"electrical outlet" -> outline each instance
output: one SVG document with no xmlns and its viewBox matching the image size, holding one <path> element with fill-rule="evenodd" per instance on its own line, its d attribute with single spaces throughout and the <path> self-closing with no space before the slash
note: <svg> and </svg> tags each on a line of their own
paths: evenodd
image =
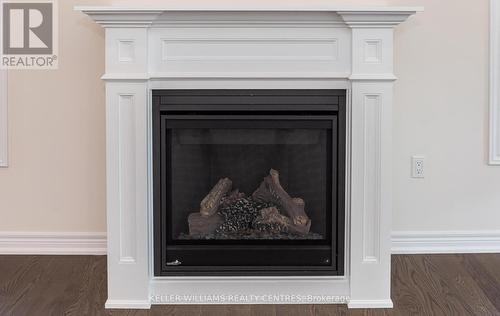
<svg viewBox="0 0 500 316">
<path fill-rule="evenodd" d="M 424 170 L 425 163 L 424 165 L 425 157 L 421 156 L 413 156 L 412 159 L 412 178 L 424 178 L 425 173 L 424 172 L 425 168 Z"/>
</svg>

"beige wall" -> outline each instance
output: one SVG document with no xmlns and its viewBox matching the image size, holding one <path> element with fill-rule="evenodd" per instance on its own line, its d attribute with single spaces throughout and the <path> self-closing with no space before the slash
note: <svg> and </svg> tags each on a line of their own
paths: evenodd
<svg viewBox="0 0 500 316">
<path fill-rule="evenodd" d="M 73 11 L 73 1 L 59 1 L 60 40 L 59 69 L 55 71 L 9 71 L 8 77 L 9 107 L 9 169 L 0 168 L 0 231 L 96 231 L 101 232 L 106 230 L 105 211 L 105 131 L 104 84 L 99 80 L 104 68 L 104 34 L 99 26 L 90 22 L 86 17 Z"/>
<path fill-rule="evenodd" d="M 422 1 L 408 0 L 391 0 L 399 5 L 416 4 L 425 6 L 426 11 L 398 28 L 396 34 L 396 75 L 401 79 L 396 82 L 394 125 L 394 230 L 500 230 L 500 167 L 487 166 L 488 142 L 489 0 L 472 1 L 462 0 L 426 0 Z M 410 179 L 410 155 L 426 155 L 426 178 L 422 180 Z"/>
<path fill-rule="evenodd" d="M 427 11 L 411 19 L 396 30 L 396 73 L 399 78 L 395 100 L 394 137 L 394 230 L 459 230 L 500 229 L 500 167 L 486 166 L 487 144 L 488 41 L 488 0 L 471 1 L 467 0 L 389 0 L 393 5 L 424 5 Z M 88 18 L 72 9 L 75 4 L 145 3 L 136 1 L 88 0 L 59 1 L 60 19 L 60 66 L 58 71 L 9 71 L 9 108 L 10 168 L 0 170 L 0 231 L 105 231 L 105 131 L 104 84 L 98 79 L 104 70 L 103 31 Z M 422 180 L 410 179 L 410 155 L 426 155 L 426 178 Z M 387 1 L 359 1 L 360 5 Z M 161 4 L 163 1 L 147 1 L 151 4 Z"/>
</svg>

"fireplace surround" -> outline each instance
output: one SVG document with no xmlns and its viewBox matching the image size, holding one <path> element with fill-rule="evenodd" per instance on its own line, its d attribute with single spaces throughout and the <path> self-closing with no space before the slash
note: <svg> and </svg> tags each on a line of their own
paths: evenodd
<svg viewBox="0 0 500 316">
<path fill-rule="evenodd" d="M 151 304 L 228 303 L 348 303 L 348 307 L 391 307 L 390 290 L 390 271 L 392 116 L 394 27 L 422 8 L 415 7 L 393 7 L 337 6 L 321 1 L 306 1 L 302 5 L 272 1 L 259 4 L 196 3 L 186 2 L 156 8 L 92 7 L 76 7 L 105 28 L 106 68 L 102 78 L 106 83 L 107 211 L 108 239 L 108 293 L 107 308 L 149 308 Z M 343 191 L 343 259 L 335 273 L 274 273 L 265 269 L 245 275 L 240 273 L 212 274 L 195 269 L 198 273 L 162 274 L 155 265 L 155 201 L 155 167 L 154 98 L 159 92 L 166 93 L 180 90 L 260 90 L 339 90 L 345 92 L 345 163 Z M 245 127 L 231 133 L 209 132 L 213 126 L 205 120 L 205 133 L 193 125 L 176 135 L 178 159 L 185 157 L 181 146 L 187 142 L 201 150 L 209 143 L 249 142 Z M 297 128 L 298 137 L 322 149 L 329 128 L 307 131 Z M 291 198 L 306 196 L 305 192 L 293 188 L 287 168 L 270 166 L 270 178 L 277 172 Z M 281 131 L 265 126 L 258 137 L 261 143 L 276 138 L 284 148 L 288 141 Z M 234 171 L 231 181 L 245 188 L 247 196 L 260 183 L 243 183 Z M 312 214 L 311 227 L 321 236 L 321 218 Z M 217 174 L 205 184 L 203 190 L 208 188 L 227 175 Z M 314 107 L 311 100 L 308 110 L 301 109 L 301 122 Z M 304 202 L 307 215 L 307 206 L 322 198 L 308 197 Z M 276 216 L 287 212 L 281 204 L 282 210 L 266 212 Z M 268 170 L 258 170 L 255 176 L 266 177 Z M 214 151 L 236 151 L 216 145 Z M 295 107 L 291 104 L 281 108 L 289 112 Z M 237 106 L 225 110 L 233 116 Z M 281 205 L 265 205 L 277 209 Z M 256 152 L 260 144 L 253 144 Z"/>
</svg>

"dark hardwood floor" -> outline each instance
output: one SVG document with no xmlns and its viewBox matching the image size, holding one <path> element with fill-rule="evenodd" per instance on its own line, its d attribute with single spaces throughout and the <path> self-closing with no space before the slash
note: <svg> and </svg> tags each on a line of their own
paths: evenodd
<svg viewBox="0 0 500 316">
<path fill-rule="evenodd" d="M 0 256 L 0 315 L 153 315 L 212 315 L 216 316 L 249 315 L 263 316 L 272 315 L 296 316 L 322 315 L 500 315 L 500 254 L 459 254 L 455 255 L 396 255 L 392 257 L 393 271 L 392 275 L 394 310 L 348 310 L 346 306 L 338 305 L 229 305 L 153 306 L 151 310 L 104 310 L 106 294 L 106 256 Z"/>
</svg>

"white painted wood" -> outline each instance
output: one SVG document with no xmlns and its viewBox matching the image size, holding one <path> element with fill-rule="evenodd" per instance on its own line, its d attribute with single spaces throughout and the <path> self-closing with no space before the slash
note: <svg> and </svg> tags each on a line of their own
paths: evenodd
<svg viewBox="0 0 500 316">
<path fill-rule="evenodd" d="M 392 168 L 391 164 L 392 152 L 392 139 L 391 135 L 392 121 L 392 105 L 393 83 L 389 81 L 353 81 L 352 85 L 351 170 L 351 249 L 351 269 L 350 273 L 351 287 L 351 299 L 364 301 L 379 300 L 386 301 L 390 300 L 390 241 L 392 206 Z"/>
<path fill-rule="evenodd" d="M 363 308 L 361 309 L 368 308 L 393 308 L 393 304 L 392 300 L 388 299 L 390 300 L 350 300 L 348 304 L 348 307 L 353 309 L 358 308 Z"/>
<path fill-rule="evenodd" d="M 347 25 L 354 28 L 370 28 L 368 29 L 392 28 L 405 21 L 410 15 L 423 11 L 423 7 L 407 7 L 405 8 L 399 7 L 394 8 L 388 7 L 384 10 L 384 6 L 380 6 L 378 10 L 365 10 L 361 8 L 349 10 L 350 9 L 340 9 L 335 11 L 340 15 Z"/>
<path fill-rule="evenodd" d="M 100 78 L 107 81 L 112 80 L 165 80 L 192 80 L 203 79 L 204 81 L 208 80 L 223 79 L 244 80 L 249 79 L 270 80 L 274 80 L 278 79 L 285 80 L 291 79 L 296 80 L 309 80 L 313 79 L 329 80 L 333 81 L 341 79 L 349 78 L 350 73 L 335 72 L 337 73 L 319 72 L 314 73 L 308 72 L 252 72 L 238 72 L 233 71 L 229 72 L 182 72 L 178 73 L 170 72 L 160 72 L 162 73 L 153 72 L 148 74 L 126 73 L 107 73 Z M 394 80 L 394 75 L 393 77 L 389 80 Z M 390 76 L 384 74 L 385 77 Z"/>
<path fill-rule="evenodd" d="M 147 74 L 147 65 L 148 61 L 147 54 L 148 45 L 147 40 L 147 28 L 133 27 L 135 28 L 107 28 L 105 42 L 106 40 L 106 73 L 126 73 L 130 76 L 137 76 Z"/>
<path fill-rule="evenodd" d="M 395 78 L 393 74 L 393 26 L 405 18 L 398 13 L 385 16 L 376 15 L 363 12 L 338 12 L 352 29 L 352 73 L 350 77 L 352 84 L 352 115 L 351 140 L 352 144 L 351 161 L 351 263 L 351 295 L 350 308 L 379 307 L 388 307 L 392 305 L 390 295 L 390 239 L 392 208 L 392 120 L 393 82 Z"/>
<path fill-rule="evenodd" d="M 159 28 L 169 27 L 188 28 L 193 27 L 202 28 L 228 28 L 229 24 L 233 28 L 243 31 L 250 27 L 275 28 L 299 28 L 310 27 L 314 28 L 337 27 L 344 28 L 345 24 L 340 16 L 333 11 L 303 11 L 291 18 L 290 12 L 276 11 L 234 11 L 229 13 L 224 11 L 204 11 L 201 16 L 199 12 L 185 11 L 181 14 L 177 11 L 163 11 L 152 23 L 152 27 Z"/>
<path fill-rule="evenodd" d="M 346 278 L 322 277 L 195 277 L 178 277 L 174 278 L 155 278 L 151 283 L 151 296 L 153 304 L 198 304 L 215 303 L 240 304 L 345 304 L 349 297 L 349 282 Z M 222 300 L 210 302 L 205 301 L 206 296 L 217 297 Z M 240 300 L 228 300 L 229 296 L 244 297 Z"/>
<path fill-rule="evenodd" d="M 120 209 L 120 263 L 135 263 L 137 245 L 136 240 L 136 229 L 135 225 L 136 219 L 136 209 L 137 203 L 135 191 L 137 190 L 136 185 L 137 181 L 136 176 L 136 133 L 135 114 L 136 108 L 135 99 L 135 95 L 131 93 L 118 95 L 118 128 L 119 172 L 121 177 L 119 197 Z"/>
<path fill-rule="evenodd" d="M 151 305 L 149 299 L 145 300 L 110 300 L 108 299 L 105 303 L 105 308 L 108 309 L 150 309 Z"/>
<path fill-rule="evenodd" d="M 111 301 L 120 300 L 144 301 L 148 300 L 149 288 L 148 209 L 148 197 L 147 193 L 148 183 L 148 131 L 147 86 L 145 82 L 106 83 L 107 175 L 107 215 L 108 237 L 108 297 Z"/>
<path fill-rule="evenodd" d="M 0 167 L 7 167 L 8 165 L 8 110 L 8 95 L 7 70 L 0 70 Z"/>
<path fill-rule="evenodd" d="M 368 28 L 366 24 L 363 28 L 353 27 L 352 32 L 352 75 L 363 76 L 373 75 L 393 74 L 393 32 L 392 28 Z"/>
<path fill-rule="evenodd" d="M 411 254 L 456 253 L 500 253 L 500 231 L 431 231 L 427 232 L 401 231 L 396 231 L 392 233 L 392 254 Z"/>
<path fill-rule="evenodd" d="M 491 16 L 490 27 L 490 126 L 489 149 L 489 163 L 492 165 L 500 165 L 500 0 L 490 0 L 490 12 Z"/>
<path fill-rule="evenodd" d="M 390 246 L 392 190 L 391 186 L 392 126 L 393 58 L 393 27 L 421 8 L 392 7 L 337 7 L 317 0 L 298 7 L 288 4 L 279 7 L 275 3 L 216 5 L 204 11 L 205 5 L 173 4 L 159 8 L 77 7 L 106 28 L 106 66 L 107 110 L 108 252 L 108 307 L 124 308 L 138 306 L 147 308 L 146 300 L 157 304 L 153 296 L 190 294 L 211 295 L 298 294 L 350 296 L 350 307 L 390 307 Z M 325 276 L 309 277 L 153 277 L 151 134 L 151 89 L 213 89 L 278 88 L 345 88 L 348 94 L 347 206 L 345 275 L 334 278 Z M 190 300 L 180 300 L 176 303 L 197 303 Z"/>
<path fill-rule="evenodd" d="M 99 22 L 105 23 L 108 20 L 118 20 L 117 16 L 123 20 L 138 21 L 145 20 L 144 16 L 148 14 L 154 14 L 171 11 L 198 11 L 211 12 L 215 11 L 238 12 L 264 11 L 271 12 L 275 11 L 282 12 L 319 12 L 323 11 L 330 12 L 352 12 L 364 14 L 357 19 L 359 22 L 379 20 L 377 21 L 392 21 L 394 25 L 403 22 L 408 16 L 417 12 L 423 11 L 423 7 L 416 6 L 412 7 L 406 6 L 384 6 L 340 5 L 327 1 L 312 0 L 302 3 L 275 0 L 264 2 L 242 2 L 220 1 L 211 1 L 209 5 L 204 1 L 172 1 L 157 7 L 91 6 L 76 6 L 75 10 L 81 11 L 89 15 L 94 14 L 99 15 Z"/>
<path fill-rule="evenodd" d="M 121 63 L 133 63 L 135 60 L 135 50 L 136 45 L 135 40 L 131 39 L 129 40 L 125 39 L 122 39 L 118 40 L 118 61 Z"/>
<path fill-rule="evenodd" d="M 350 85 L 347 79 L 342 79 L 296 78 L 295 79 L 263 78 L 164 78 L 160 80 L 151 80 L 149 84 L 151 89 L 219 89 L 223 87 L 227 89 L 241 89 L 243 86 L 246 89 L 350 89 Z"/>
<path fill-rule="evenodd" d="M 107 241 L 105 232 L 100 233 L 80 232 L 82 233 L 54 232 L 0 232 L 0 254 L 31 255 L 105 255 L 107 250 Z"/>
<path fill-rule="evenodd" d="M 173 62 L 188 62 L 192 61 L 199 62 L 244 61 L 261 62 L 289 61 L 298 62 L 305 60 L 323 62 L 332 62 L 338 60 L 338 39 L 330 36 L 325 38 L 315 37 L 307 37 L 303 38 L 295 37 L 286 38 L 281 37 L 257 38 L 216 38 L 164 38 L 160 40 L 161 44 L 161 59 L 164 63 Z"/>
<path fill-rule="evenodd" d="M 380 166 L 381 162 L 381 140 L 382 97 L 380 94 L 372 94 L 368 93 L 363 95 L 363 103 L 361 108 L 363 120 L 363 131 L 361 136 L 363 137 L 363 153 L 364 159 L 363 168 L 364 184 L 362 201 L 364 202 L 363 209 L 363 262 L 368 263 L 372 262 L 377 263 L 380 256 L 380 219 L 381 213 L 380 192 L 381 170 Z"/>
<path fill-rule="evenodd" d="M 254 27 L 227 28 L 201 27 L 194 23 L 190 24 L 185 23 L 182 28 L 178 27 L 164 28 L 153 28 L 150 32 L 150 72 L 156 77 L 174 76 L 181 77 L 241 77 L 245 78 L 258 76 L 307 78 L 312 77 L 332 77 L 347 76 L 350 72 L 350 32 L 347 28 L 329 27 L 312 27 L 316 21 L 302 21 L 301 27 L 285 28 L 267 27 L 260 23 L 255 23 Z M 229 17 L 220 15 L 219 22 Z M 289 18 L 288 23 L 293 25 L 293 19 Z"/>
<path fill-rule="evenodd" d="M 366 41 L 365 39 L 364 55 L 364 59 L 363 61 L 368 64 L 381 64 L 382 62 L 382 40 L 380 39 L 367 39 Z"/>
</svg>

